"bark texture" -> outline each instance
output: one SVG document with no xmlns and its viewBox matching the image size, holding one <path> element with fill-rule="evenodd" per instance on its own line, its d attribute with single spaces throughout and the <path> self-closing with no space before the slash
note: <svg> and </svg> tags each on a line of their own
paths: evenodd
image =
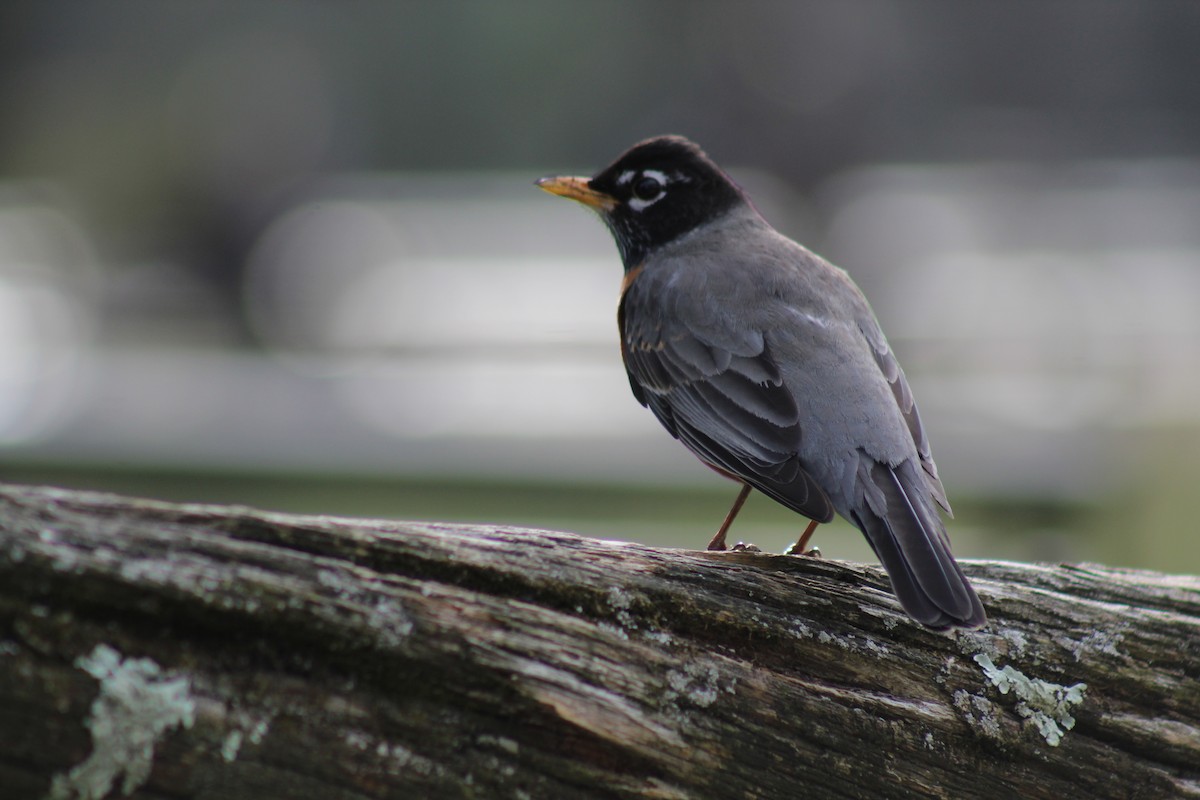
<svg viewBox="0 0 1200 800">
<path fill-rule="evenodd" d="M 877 567 L 777 555 L 670 550 L 513 528 L 289 516 L 236 508 L 178 505 L 41 488 L 0 487 L 0 798 L 365 798 L 619 798 L 1200 797 L 1200 579 L 1092 566 L 964 563 L 992 619 L 981 633 L 938 634 L 916 626 L 901 612 Z"/>
</svg>

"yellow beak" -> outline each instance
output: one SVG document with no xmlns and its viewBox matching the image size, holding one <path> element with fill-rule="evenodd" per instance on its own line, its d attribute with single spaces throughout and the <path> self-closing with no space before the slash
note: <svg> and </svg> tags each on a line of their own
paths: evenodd
<svg viewBox="0 0 1200 800">
<path fill-rule="evenodd" d="M 607 194 L 593 189 L 588 185 L 589 179 L 581 177 L 556 176 L 543 178 L 536 181 L 536 185 L 547 192 L 574 200 L 601 212 L 608 212 L 615 208 L 617 204 L 616 199 Z"/>
</svg>

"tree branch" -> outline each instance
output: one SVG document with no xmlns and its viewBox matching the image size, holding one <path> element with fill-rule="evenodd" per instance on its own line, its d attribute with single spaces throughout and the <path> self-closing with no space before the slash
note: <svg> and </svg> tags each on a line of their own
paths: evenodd
<svg viewBox="0 0 1200 800">
<path fill-rule="evenodd" d="M 907 620 L 877 567 L 767 554 L 671 550 L 512 528 L 289 516 L 242 509 L 176 505 L 40 488 L 0 487 L 0 783 L 6 797 L 266 798 L 557 797 L 1200 797 L 1200 579 L 1097 567 L 966 563 L 992 621 L 982 632 L 939 635 Z"/>
</svg>

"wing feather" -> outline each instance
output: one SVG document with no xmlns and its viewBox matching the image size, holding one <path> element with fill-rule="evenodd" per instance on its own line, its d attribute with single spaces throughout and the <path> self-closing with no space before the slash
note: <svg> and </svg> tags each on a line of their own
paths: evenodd
<svg viewBox="0 0 1200 800">
<path fill-rule="evenodd" d="M 680 319 L 666 319 L 652 294 L 640 290 L 635 282 L 624 294 L 618 314 L 622 337 L 622 353 L 634 394 L 643 405 L 648 405 L 668 431 L 705 462 L 738 477 L 784 505 L 808 517 L 825 522 L 833 518 L 834 509 L 825 493 L 799 463 L 798 454 L 802 433 L 797 402 L 783 382 L 765 333 L 741 329 L 723 341 L 710 330 L 698 331 Z M 631 308 L 636 311 L 637 324 L 625 324 Z"/>
<path fill-rule="evenodd" d="M 863 332 L 871 345 L 872 352 L 879 367 L 889 385 L 915 444 L 925 480 L 931 494 L 940 507 L 952 517 L 953 513 L 937 470 L 915 400 L 904 373 L 892 351 L 876 325 L 873 330 L 864 328 Z"/>
</svg>

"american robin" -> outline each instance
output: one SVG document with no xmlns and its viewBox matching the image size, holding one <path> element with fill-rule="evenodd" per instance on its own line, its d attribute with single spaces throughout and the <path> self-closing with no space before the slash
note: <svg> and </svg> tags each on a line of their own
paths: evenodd
<svg viewBox="0 0 1200 800">
<path fill-rule="evenodd" d="M 633 394 L 679 440 L 706 464 L 744 485 L 709 549 L 725 550 L 725 535 L 751 487 L 813 521 L 791 552 L 802 552 L 815 524 L 832 520 L 835 511 L 861 530 L 886 570 L 902 607 L 917 621 L 933 629 L 981 627 L 987 621 L 980 601 L 953 557 L 938 507 L 951 513 L 909 385 L 865 297 L 845 272 L 771 228 L 745 194 L 697 145 L 679 136 L 663 136 L 639 142 L 593 177 L 545 177 L 536 183 L 542 189 L 580 202 L 598 212 L 615 239 L 624 267 L 618 314 L 621 349 Z"/>
</svg>

